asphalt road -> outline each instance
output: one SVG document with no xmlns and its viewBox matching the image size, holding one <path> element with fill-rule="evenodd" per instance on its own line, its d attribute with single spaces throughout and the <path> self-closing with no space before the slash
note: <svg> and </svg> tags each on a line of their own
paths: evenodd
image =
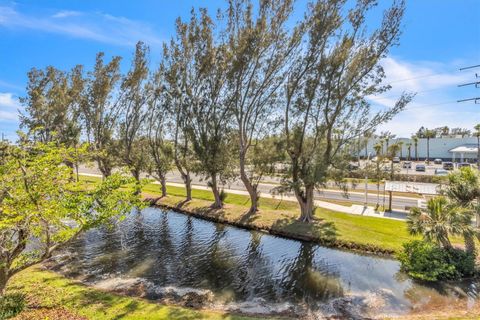
<svg viewBox="0 0 480 320">
<path fill-rule="evenodd" d="M 347 194 L 339 190 L 335 190 L 327 189 L 315 192 L 315 199 L 320 200 L 330 200 L 351 201 L 361 203 L 365 203 L 364 184 L 358 184 L 355 189 L 350 189 Z M 418 206 L 418 199 L 413 198 L 393 196 L 392 207 L 396 209 L 400 209 L 404 210 L 414 206 Z M 280 179 L 277 177 L 268 177 L 268 183 L 261 183 L 258 188 L 259 191 L 265 193 L 271 193 L 275 187 L 279 185 Z M 245 190 L 243 183 L 239 180 L 234 180 L 224 185 L 224 189 Z M 177 171 L 171 171 L 167 176 L 167 182 L 179 183 L 183 183 L 180 173 Z M 379 204 L 382 205 L 388 206 L 388 192 L 383 194 L 383 184 L 380 188 Z M 79 170 L 80 174 L 84 173 L 89 174 L 100 174 L 97 168 L 81 166 Z M 207 180 L 192 174 L 192 184 L 206 186 L 207 184 Z M 368 205 L 377 205 L 377 193 L 368 193 Z M 369 184 L 368 186 L 369 190 L 376 190 L 376 185 Z M 288 196 L 294 196 L 294 193 L 287 193 Z"/>
</svg>

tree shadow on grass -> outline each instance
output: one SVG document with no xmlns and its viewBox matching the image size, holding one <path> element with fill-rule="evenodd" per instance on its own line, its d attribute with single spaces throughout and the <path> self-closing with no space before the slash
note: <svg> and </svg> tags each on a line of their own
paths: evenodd
<svg viewBox="0 0 480 320">
<path fill-rule="evenodd" d="M 259 218 L 259 211 L 253 212 L 249 210 L 247 210 L 241 217 L 238 221 L 239 223 L 244 224 L 248 224 L 252 223 Z"/>
<path fill-rule="evenodd" d="M 184 206 L 192 200 L 185 199 L 180 201 L 176 203 L 175 202 L 175 207 L 178 209 L 184 208 L 182 207 Z"/>
<path fill-rule="evenodd" d="M 300 239 L 314 241 L 319 241 L 325 243 L 331 243 L 335 241 L 337 237 L 337 231 L 335 226 L 333 222 L 328 222 L 320 219 L 316 219 L 312 222 L 308 223 L 299 221 L 293 218 L 283 218 L 277 220 L 272 226 L 273 230 L 290 235 L 293 237 L 297 236 Z"/>
<path fill-rule="evenodd" d="M 56 275 L 50 278 L 42 279 L 42 282 L 49 287 L 53 288 L 57 288 L 69 294 L 56 301 L 54 305 L 47 305 L 42 307 L 58 308 L 56 306 L 71 307 L 73 303 L 74 309 L 90 308 L 90 312 L 107 315 L 112 319 L 122 319 L 128 316 L 138 316 L 138 319 L 144 319 L 144 317 L 150 315 L 156 318 L 177 320 L 175 319 L 209 319 L 211 314 L 189 308 L 170 305 L 154 304 L 156 303 L 145 304 L 141 300 L 128 298 L 129 296 L 136 297 L 132 292 L 128 293 L 108 292 L 91 288 L 82 284 L 70 281 L 59 284 L 57 280 L 63 280 L 63 277 Z M 217 313 L 218 317 L 229 319 L 242 319 L 239 316 L 227 314 Z"/>
</svg>

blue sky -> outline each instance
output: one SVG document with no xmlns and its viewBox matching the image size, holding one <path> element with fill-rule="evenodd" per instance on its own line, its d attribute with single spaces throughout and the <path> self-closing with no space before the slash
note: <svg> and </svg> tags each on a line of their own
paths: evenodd
<svg viewBox="0 0 480 320">
<path fill-rule="evenodd" d="M 18 128 L 17 110 L 22 108 L 17 99 L 24 94 L 27 71 L 33 67 L 41 68 L 51 65 L 68 70 L 76 64 L 84 64 L 87 69 L 91 67 L 97 51 L 104 51 L 107 57 L 120 54 L 124 59 L 122 68 L 127 69 L 136 41 L 143 40 L 151 46 L 152 64 L 158 62 L 161 44 L 172 36 L 174 29 L 174 21 L 178 16 L 187 17 L 192 7 L 205 6 L 212 10 L 225 5 L 225 0 L 129 1 L 110 0 L 100 1 L 87 0 L 65 1 L 0 1 L 0 130 L 9 138 L 15 141 L 15 132 Z M 421 126 L 434 127 L 446 125 L 453 127 L 471 127 L 480 121 L 480 104 L 455 102 L 460 98 L 480 97 L 480 90 L 472 87 L 458 88 L 458 84 L 474 81 L 476 72 L 480 75 L 480 68 L 464 71 L 457 71 L 462 67 L 480 64 L 480 0 L 407 0 L 407 9 L 400 46 L 393 48 L 383 64 L 387 74 L 387 81 L 394 88 L 380 97 L 375 97 L 371 100 L 380 107 L 390 107 L 403 90 L 418 92 L 414 101 L 406 111 L 378 130 L 388 130 L 402 136 L 408 136 Z M 297 0 L 297 14 L 299 18 L 307 0 Z M 381 10 L 377 10 L 370 18 L 372 24 L 376 21 Z M 386 6 L 391 1 L 381 0 L 381 6 Z"/>
</svg>

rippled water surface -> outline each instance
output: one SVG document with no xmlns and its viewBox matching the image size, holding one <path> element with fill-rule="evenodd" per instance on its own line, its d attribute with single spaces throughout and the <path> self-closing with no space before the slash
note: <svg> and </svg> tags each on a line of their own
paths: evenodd
<svg viewBox="0 0 480 320">
<path fill-rule="evenodd" d="M 420 306 L 426 308 L 431 304 L 440 305 L 453 300 L 466 299 L 470 305 L 476 302 L 476 283 L 441 284 L 435 288 L 411 282 L 400 272 L 398 261 L 326 248 L 316 245 L 249 231 L 201 220 L 170 211 L 166 212 L 155 208 L 148 208 L 140 212 L 132 213 L 116 227 L 92 230 L 71 244 L 67 251 L 71 254 L 70 273 L 87 274 L 95 280 L 116 277 L 127 278 L 141 278 L 158 287 L 193 288 L 211 290 L 216 301 L 227 304 L 254 301 L 273 304 L 286 303 L 305 306 L 310 310 L 327 309 L 337 302 L 347 298 L 350 305 L 354 304 L 368 314 L 377 313 L 391 314 L 408 312 L 411 308 Z"/>
</svg>

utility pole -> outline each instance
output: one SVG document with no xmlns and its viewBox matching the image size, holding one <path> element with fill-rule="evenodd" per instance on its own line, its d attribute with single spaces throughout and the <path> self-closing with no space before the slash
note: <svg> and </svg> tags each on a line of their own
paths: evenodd
<svg viewBox="0 0 480 320">
<path fill-rule="evenodd" d="M 475 81 L 462 84 L 458 85 L 458 87 L 465 87 L 474 85 L 476 89 L 477 88 L 480 88 L 480 77 L 478 73 L 475 73 Z M 480 104 L 480 95 L 476 97 L 463 99 L 457 100 L 458 103 L 472 101 L 476 104 Z M 471 66 L 465 67 L 458 69 L 461 71 L 476 68 L 480 68 L 480 65 L 473 65 Z"/>
</svg>

